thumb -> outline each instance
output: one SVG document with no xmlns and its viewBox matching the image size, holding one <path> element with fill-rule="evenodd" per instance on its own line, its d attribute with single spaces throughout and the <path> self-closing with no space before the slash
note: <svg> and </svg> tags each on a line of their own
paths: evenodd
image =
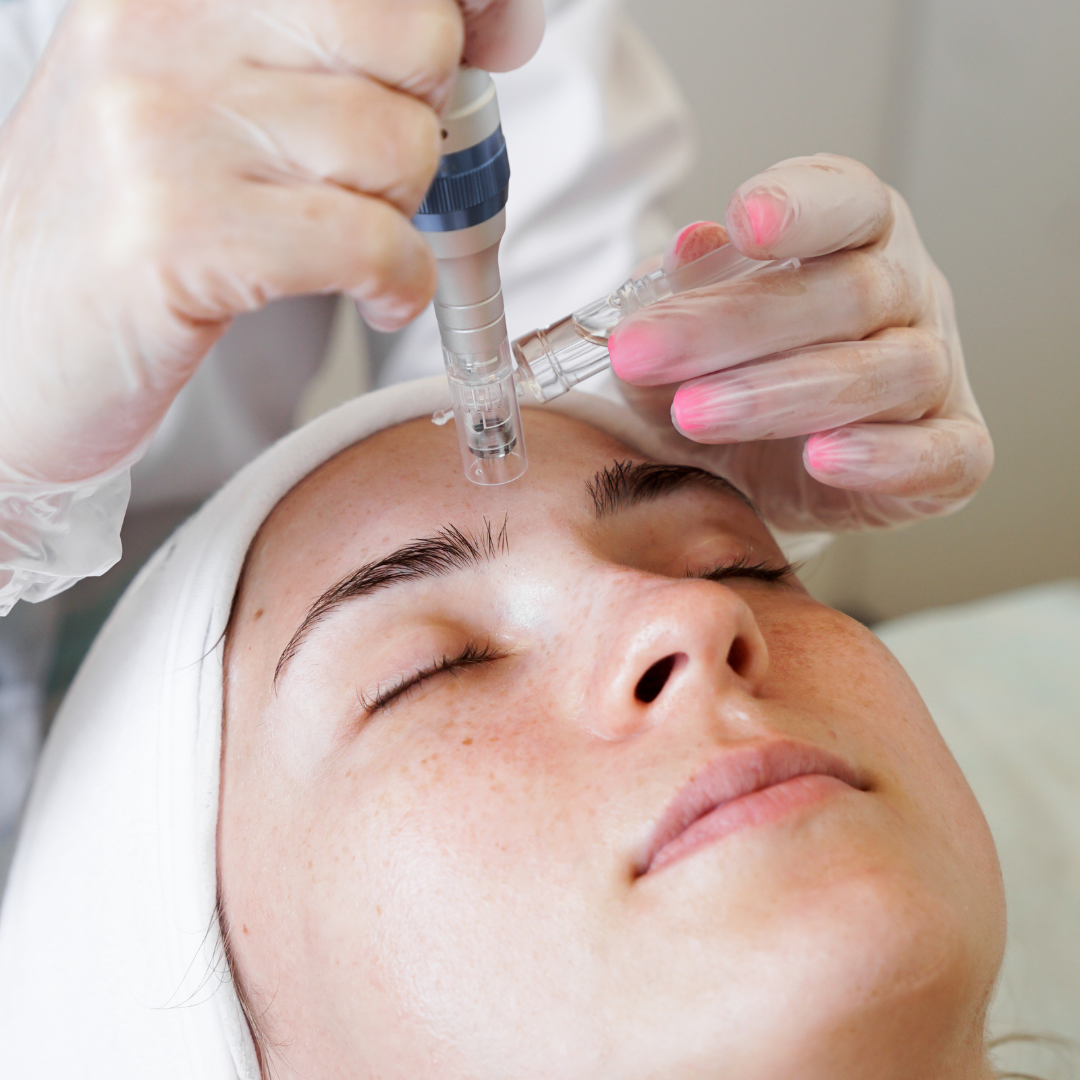
<svg viewBox="0 0 1080 1080">
<path fill-rule="evenodd" d="M 463 58 L 471 65 L 493 72 L 509 71 L 522 65 L 533 56 L 540 44 L 544 32 L 545 18 L 542 0 L 459 0 L 464 15 L 466 36 Z"/>
<path fill-rule="evenodd" d="M 893 219 L 891 191 L 869 168 L 851 159 L 825 153 L 813 156 L 789 159 L 770 168 L 741 185 L 727 206 L 726 223 L 733 243 L 742 253 L 753 259 L 788 258 L 808 258 L 874 243 L 890 229 Z"/>
</svg>

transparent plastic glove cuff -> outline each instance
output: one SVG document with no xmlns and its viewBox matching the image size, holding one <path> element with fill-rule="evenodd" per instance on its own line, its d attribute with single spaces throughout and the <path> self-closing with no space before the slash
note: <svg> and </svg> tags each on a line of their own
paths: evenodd
<svg viewBox="0 0 1080 1080">
<path fill-rule="evenodd" d="M 79 485 L 57 486 L 50 489 L 0 481 L 0 616 L 7 614 L 19 599 L 37 603 L 65 590 L 83 578 L 101 575 L 114 565 L 121 556 L 120 530 L 130 497 L 130 471 L 126 467 L 120 472 Z"/>
</svg>

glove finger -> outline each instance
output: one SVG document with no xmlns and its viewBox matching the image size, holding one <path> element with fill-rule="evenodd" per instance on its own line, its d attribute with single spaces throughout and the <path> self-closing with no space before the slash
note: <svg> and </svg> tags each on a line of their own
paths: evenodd
<svg viewBox="0 0 1080 1080">
<path fill-rule="evenodd" d="M 437 278 L 431 249 L 403 215 L 383 200 L 323 184 L 268 184 L 255 181 L 218 203 L 170 251 L 171 308 L 194 327 L 221 321 L 284 296 L 343 292 L 353 297 L 367 320 L 378 329 L 396 329 L 415 317 L 431 299 Z"/>
<path fill-rule="evenodd" d="M 686 226 L 673 236 L 662 253 L 651 255 L 639 262 L 632 272 L 632 278 L 640 278 L 660 268 L 669 273 L 688 263 L 696 260 L 728 242 L 727 232 L 723 226 L 711 221 L 698 221 Z"/>
<path fill-rule="evenodd" d="M 460 0 L 465 19 L 466 33 L 464 57 L 468 62 L 487 71 L 504 72 L 519 67 L 532 57 L 539 47 L 544 32 L 545 18 L 542 0 Z"/>
<path fill-rule="evenodd" d="M 944 342 L 929 330 L 891 329 L 863 341 L 833 343 L 781 354 L 684 383 L 674 396 L 671 415 L 678 430 L 689 438 L 701 443 L 730 443 L 789 438 L 832 429 L 866 420 L 904 422 L 922 418 L 941 405 L 948 391 L 948 357 Z"/>
<path fill-rule="evenodd" d="M 358 192 L 384 197 L 407 215 L 414 213 L 423 198 L 437 166 L 440 150 L 440 128 L 437 113 L 416 99 L 361 76 L 279 71 L 255 73 L 232 88 L 217 110 L 241 141 L 242 157 L 237 167 L 242 175 L 275 182 L 300 180 L 331 183 Z"/>
<path fill-rule="evenodd" d="M 993 447 L 986 428 L 971 418 L 954 419 L 931 419 L 909 424 L 860 424 L 810 436 L 802 455 L 807 473 L 825 485 L 849 490 L 935 502 L 959 502 L 971 496 L 990 473 L 993 463 Z M 940 512 L 941 506 L 927 509 L 927 513 Z"/>
<path fill-rule="evenodd" d="M 275 3 L 264 1 L 244 8 L 240 32 L 240 44 L 233 43 L 256 67 L 367 75 L 391 87 L 406 91 L 437 109 L 445 103 L 457 74 L 465 38 L 462 10 L 454 0 L 370 0 L 364 3 L 343 3 L 332 0 L 287 0 Z"/>
<path fill-rule="evenodd" d="M 886 234 L 893 218 L 890 189 L 867 167 L 848 158 L 827 154 L 785 160 L 743 183 L 727 205 L 726 224 L 733 243 L 747 256 L 756 259 L 799 257 L 808 258 L 871 244 Z"/>
<path fill-rule="evenodd" d="M 608 342 L 612 363 L 619 378 L 642 386 L 688 380 L 773 354 L 824 343 L 858 341 L 886 328 L 908 326 L 918 322 L 924 303 L 913 278 L 875 248 L 821 257 L 794 269 L 775 270 L 749 279 L 725 282 L 678 295 L 629 316 L 615 328 Z"/>
<path fill-rule="evenodd" d="M 670 273 L 700 258 L 727 243 L 729 239 L 726 228 L 718 223 L 703 220 L 694 222 L 684 227 L 675 234 L 669 242 L 662 255 L 661 265 L 665 273 Z M 638 272 L 634 276 L 641 276 Z"/>
</svg>

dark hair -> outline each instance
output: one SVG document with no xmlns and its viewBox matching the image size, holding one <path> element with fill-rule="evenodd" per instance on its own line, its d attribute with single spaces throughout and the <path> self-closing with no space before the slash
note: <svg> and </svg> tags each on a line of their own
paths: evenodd
<svg viewBox="0 0 1080 1080">
<path fill-rule="evenodd" d="M 224 959 L 243 1014 L 250 1030 L 261 1075 L 268 1078 L 272 1078 L 270 1062 L 273 1045 L 267 1035 L 262 1023 L 269 1005 L 257 1014 L 253 1007 L 251 996 L 234 960 L 231 938 L 231 928 L 225 914 L 219 887 L 215 908 L 215 918 L 219 931 Z"/>
</svg>

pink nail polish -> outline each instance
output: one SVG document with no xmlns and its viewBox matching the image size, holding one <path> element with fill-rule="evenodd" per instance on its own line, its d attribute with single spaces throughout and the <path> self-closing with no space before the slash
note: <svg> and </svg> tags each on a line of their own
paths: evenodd
<svg viewBox="0 0 1080 1080">
<path fill-rule="evenodd" d="M 665 254 L 664 265 L 670 269 L 675 269 L 700 258 L 726 243 L 728 239 L 726 229 L 717 223 L 703 220 L 692 223 L 679 232 Z"/>
<path fill-rule="evenodd" d="M 860 456 L 860 439 L 851 433 L 841 429 L 834 431 L 812 435 L 804 446 L 804 456 L 806 464 L 815 471 L 827 474 L 842 472 L 854 465 Z"/>
<path fill-rule="evenodd" d="M 617 327 L 609 339 L 609 351 L 613 369 L 619 378 L 630 383 L 640 382 L 658 371 L 664 364 L 667 351 L 667 342 L 651 324 L 631 324 Z"/>
<path fill-rule="evenodd" d="M 720 418 L 722 413 L 715 396 L 695 387 L 683 387 L 677 391 L 672 404 L 672 415 L 678 428 L 688 434 L 696 434 L 714 426 Z"/>
<path fill-rule="evenodd" d="M 804 451 L 807 465 L 815 471 L 825 473 L 831 472 L 835 462 L 828 445 L 811 439 L 806 443 Z"/>
<path fill-rule="evenodd" d="M 788 211 L 787 203 L 766 192 L 756 192 L 742 198 L 743 204 L 754 235 L 755 242 L 759 247 L 766 248 L 773 244 L 780 236 L 784 230 Z"/>
<path fill-rule="evenodd" d="M 703 225 L 708 223 L 701 221 L 696 221 L 684 227 L 676 236 L 671 246 L 671 250 L 676 254 L 680 253 L 689 238 Z"/>
</svg>

